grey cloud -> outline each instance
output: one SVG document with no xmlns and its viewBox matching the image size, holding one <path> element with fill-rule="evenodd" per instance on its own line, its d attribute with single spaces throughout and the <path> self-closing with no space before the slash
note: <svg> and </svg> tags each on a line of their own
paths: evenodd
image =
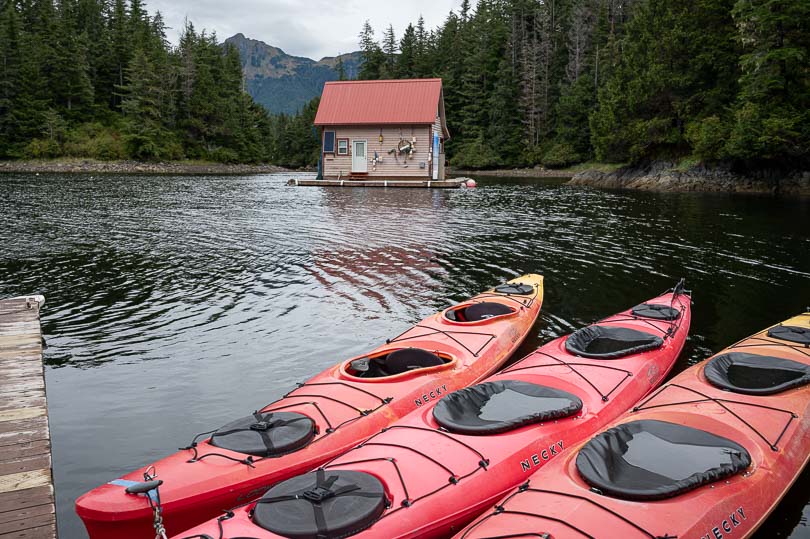
<svg viewBox="0 0 810 539">
<path fill-rule="evenodd" d="M 170 40 L 176 43 L 186 17 L 192 22 L 197 30 L 215 31 L 221 40 L 240 32 L 247 36 L 281 48 L 289 54 L 318 58 L 358 50 L 358 34 L 365 20 L 369 19 L 380 37 L 381 32 L 389 23 L 393 25 L 399 37 L 409 22 L 415 22 L 422 13 L 428 26 L 432 28 L 440 24 L 451 9 L 457 9 L 462 0 L 410 0 L 406 3 L 382 2 L 378 0 L 310 0 L 306 1 L 284 0 L 233 0 L 226 3 L 219 0 L 153 0 L 146 5 L 150 11 L 161 10 L 168 26 L 173 28 L 167 32 Z"/>
</svg>

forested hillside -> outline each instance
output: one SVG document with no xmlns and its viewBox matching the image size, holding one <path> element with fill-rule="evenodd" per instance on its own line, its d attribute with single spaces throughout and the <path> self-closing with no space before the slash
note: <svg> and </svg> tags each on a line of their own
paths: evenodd
<svg viewBox="0 0 810 539">
<path fill-rule="evenodd" d="M 161 14 L 150 15 L 140 0 L 0 0 L 0 158 L 32 158 L 71 156 L 104 159 L 201 159 L 228 162 L 268 161 L 294 166 L 312 162 L 315 149 L 311 124 L 316 104 L 310 104 L 298 118 L 272 117 L 245 92 L 239 53 L 232 47 L 222 47 L 215 36 L 187 24 L 176 48 L 167 43 Z"/>
<path fill-rule="evenodd" d="M 737 163 L 743 166 L 807 168 L 810 152 L 810 0 L 685 0 L 677 2 L 642 0 L 481 0 L 474 6 L 467 0 L 436 29 L 427 29 L 421 18 L 397 37 L 390 27 L 378 36 L 367 22 L 359 36 L 363 59 L 359 78 L 442 77 L 444 84 L 448 121 L 453 138 L 447 146 L 452 166 L 482 168 L 544 165 L 554 168 L 584 161 L 639 162 L 658 159 Z M 270 115 L 245 92 L 244 61 L 234 47 L 218 43 L 216 36 L 187 24 L 177 47 L 167 43 L 161 14 L 149 15 L 141 0 L 0 0 L 0 158 L 77 156 L 104 159 L 202 159 L 229 162 L 270 162 L 287 166 L 314 165 L 319 147 L 312 125 L 317 99 L 293 115 Z"/>
<path fill-rule="evenodd" d="M 367 22 L 359 37 L 364 60 L 360 78 L 443 77 L 448 120 L 453 139 L 447 149 L 456 167 L 486 167 L 532 165 L 561 166 L 592 159 L 611 162 L 635 162 L 652 159 L 731 160 L 752 165 L 807 166 L 810 145 L 810 0 L 685 0 L 674 2 L 641 0 L 480 0 L 474 10 L 467 0 L 459 12 L 450 14 L 443 25 L 431 32 L 420 19 L 398 38 L 390 27 L 377 39 Z"/>
<path fill-rule="evenodd" d="M 360 56 L 358 52 L 344 54 L 334 57 L 327 57 L 317 61 L 308 58 L 289 55 L 281 49 L 257 40 L 248 38 L 240 33 L 225 40 L 225 44 L 236 47 L 241 58 L 246 90 L 258 104 L 263 105 L 270 113 L 280 113 L 295 114 L 307 103 L 321 94 L 325 82 L 342 78 L 355 79 L 358 75 Z"/>
</svg>

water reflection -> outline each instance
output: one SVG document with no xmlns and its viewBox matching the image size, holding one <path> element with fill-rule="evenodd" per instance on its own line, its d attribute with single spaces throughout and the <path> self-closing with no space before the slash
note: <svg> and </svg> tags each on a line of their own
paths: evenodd
<svg viewBox="0 0 810 539">
<path fill-rule="evenodd" d="M 244 177 L 12 176 L 0 176 L 0 296 L 37 292 L 47 295 L 43 323 L 50 347 L 46 355 L 60 532 L 65 537 L 82 537 L 80 524 L 72 512 L 72 500 L 83 491 L 175 449 L 195 433 L 217 427 L 279 396 L 295 383 L 345 357 L 358 354 L 399 333 L 420 318 L 493 284 L 529 272 L 546 276 L 546 296 L 540 321 L 522 349 L 526 352 L 556 336 L 658 294 L 684 275 L 694 290 L 693 331 L 676 371 L 763 327 L 802 310 L 810 299 L 810 230 L 796 224 L 810 222 L 809 201 L 721 195 L 640 193 L 570 188 L 553 181 L 480 180 L 475 190 L 327 189 L 285 187 L 285 175 Z M 809 495 L 806 485 L 794 497 L 804 501 L 787 507 L 783 533 L 796 526 Z"/>
</svg>

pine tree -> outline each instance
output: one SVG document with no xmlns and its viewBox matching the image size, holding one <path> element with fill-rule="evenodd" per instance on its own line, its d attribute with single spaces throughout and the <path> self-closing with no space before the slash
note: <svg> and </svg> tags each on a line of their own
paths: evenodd
<svg viewBox="0 0 810 539">
<path fill-rule="evenodd" d="M 383 36 L 382 50 L 384 55 L 385 60 L 381 72 L 381 77 L 386 78 L 397 78 L 397 53 L 398 49 L 396 37 L 394 31 L 393 26 L 389 25 Z"/>
<path fill-rule="evenodd" d="M 364 80 L 373 80 L 381 78 L 384 69 L 385 57 L 379 44 L 376 40 L 373 28 L 367 19 L 359 35 L 362 58 L 362 63 L 359 75 L 359 79 Z"/>
<path fill-rule="evenodd" d="M 67 119 L 79 119 L 85 116 L 93 100 L 93 88 L 90 77 L 90 64 L 87 56 L 88 40 L 86 32 L 77 33 L 79 25 L 76 19 L 77 12 L 75 0 L 62 0 L 53 37 L 55 42 L 53 64 L 50 71 L 51 85 L 54 103 Z"/>
<path fill-rule="evenodd" d="M 396 74 L 397 78 L 413 78 L 417 76 L 416 71 L 416 64 L 418 53 L 418 46 L 416 32 L 413 25 L 408 24 L 399 45 L 400 54 L 396 62 Z"/>
<path fill-rule="evenodd" d="M 730 156 L 745 159 L 759 158 L 776 159 L 783 156 L 795 160 L 800 157 L 807 161 L 810 144 L 810 82 L 807 67 L 810 56 L 810 0 L 739 0 L 734 7 L 733 14 L 739 33 L 739 41 L 745 51 L 739 59 L 742 72 L 738 101 L 735 105 L 733 125 L 729 141 L 724 151 Z"/>
<path fill-rule="evenodd" d="M 121 109 L 125 119 L 125 139 L 128 151 L 131 156 L 138 159 L 152 159 L 161 158 L 166 136 L 164 132 L 161 114 L 161 82 L 156 71 L 143 49 L 137 49 L 127 70 L 126 77 L 128 84 L 120 88 L 122 99 Z"/>
</svg>

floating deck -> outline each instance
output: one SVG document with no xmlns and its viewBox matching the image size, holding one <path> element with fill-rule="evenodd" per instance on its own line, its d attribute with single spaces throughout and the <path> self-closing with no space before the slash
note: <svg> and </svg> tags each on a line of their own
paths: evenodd
<svg viewBox="0 0 810 539">
<path fill-rule="evenodd" d="M 52 539 L 56 537 L 56 522 L 51 462 L 51 449 L 42 354 L 42 338 L 38 311 L 45 299 L 41 296 L 28 297 L 0 300 L 0 539 Z"/>
<path fill-rule="evenodd" d="M 289 180 L 288 185 L 301 186 L 339 187 L 379 187 L 402 188 L 459 188 L 466 178 L 459 178 L 457 179 L 435 180 L 411 180 L 357 179 L 335 180 L 297 179 L 293 179 Z"/>
</svg>

